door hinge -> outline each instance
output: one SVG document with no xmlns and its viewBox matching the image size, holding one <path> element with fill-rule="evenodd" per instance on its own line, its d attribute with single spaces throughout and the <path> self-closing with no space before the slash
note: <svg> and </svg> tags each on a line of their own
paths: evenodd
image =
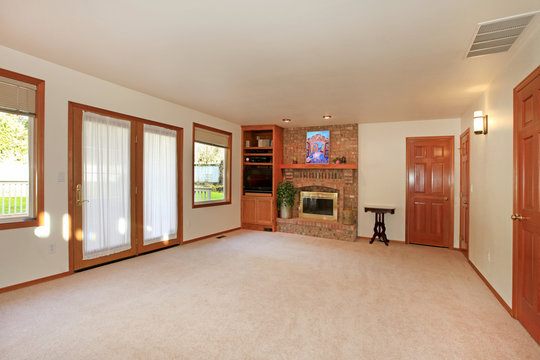
<svg viewBox="0 0 540 360">
<path fill-rule="evenodd" d="M 136 185 L 135 189 L 135 193 L 137 196 L 138 192 L 138 189 Z"/>
<path fill-rule="evenodd" d="M 136 134 L 135 139 L 135 143 L 138 143 L 138 137 Z"/>
</svg>

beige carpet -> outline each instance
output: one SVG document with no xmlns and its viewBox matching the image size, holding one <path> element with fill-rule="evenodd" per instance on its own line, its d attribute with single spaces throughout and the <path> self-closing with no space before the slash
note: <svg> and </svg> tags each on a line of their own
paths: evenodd
<svg viewBox="0 0 540 360">
<path fill-rule="evenodd" d="M 210 239 L 85 271 L 69 277 L 0 295 L 0 359 L 382 359 L 540 359 L 540 348 L 519 323 L 511 318 L 469 266 L 460 252 L 412 245 L 352 243 L 278 233 L 237 231 L 220 240 Z"/>
</svg>

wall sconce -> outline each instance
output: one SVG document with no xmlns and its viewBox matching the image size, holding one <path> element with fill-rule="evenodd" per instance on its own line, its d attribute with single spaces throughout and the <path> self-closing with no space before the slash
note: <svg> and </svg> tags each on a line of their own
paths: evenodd
<svg viewBox="0 0 540 360">
<path fill-rule="evenodd" d="M 480 111 L 475 111 L 473 116 L 474 122 L 473 127 L 475 135 L 476 134 L 487 134 L 488 129 L 487 126 L 487 120 L 488 116 L 487 115 L 483 115 L 483 113 L 480 109 Z"/>
</svg>

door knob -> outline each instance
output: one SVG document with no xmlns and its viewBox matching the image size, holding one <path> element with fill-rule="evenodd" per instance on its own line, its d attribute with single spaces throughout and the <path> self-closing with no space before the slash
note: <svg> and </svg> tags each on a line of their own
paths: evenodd
<svg viewBox="0 0 540 360">
<path fill-rule="evenodd" d="M 448 201 L 448 197 L 444 197 L 444 201 Z"/>
<path fill-rule="evenodd" d="M 523 220 L 523 216 L 519 214 L 512 214 L 511 217 L 512 220 L 517 220 L 521 221 Z"/>
</svg>

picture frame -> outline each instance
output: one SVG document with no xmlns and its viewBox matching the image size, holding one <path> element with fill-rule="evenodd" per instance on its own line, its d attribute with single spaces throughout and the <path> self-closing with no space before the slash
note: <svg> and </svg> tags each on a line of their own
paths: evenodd
<svg viewBox="0 0 540 360">
<path fill-rule="evenodd" d="M 321 131 L 308 131 L 306 135 L 306 163 L 311 164 L 329 164 L 330 134 L 330 130 L 323 130 Z"/>
</svg>

